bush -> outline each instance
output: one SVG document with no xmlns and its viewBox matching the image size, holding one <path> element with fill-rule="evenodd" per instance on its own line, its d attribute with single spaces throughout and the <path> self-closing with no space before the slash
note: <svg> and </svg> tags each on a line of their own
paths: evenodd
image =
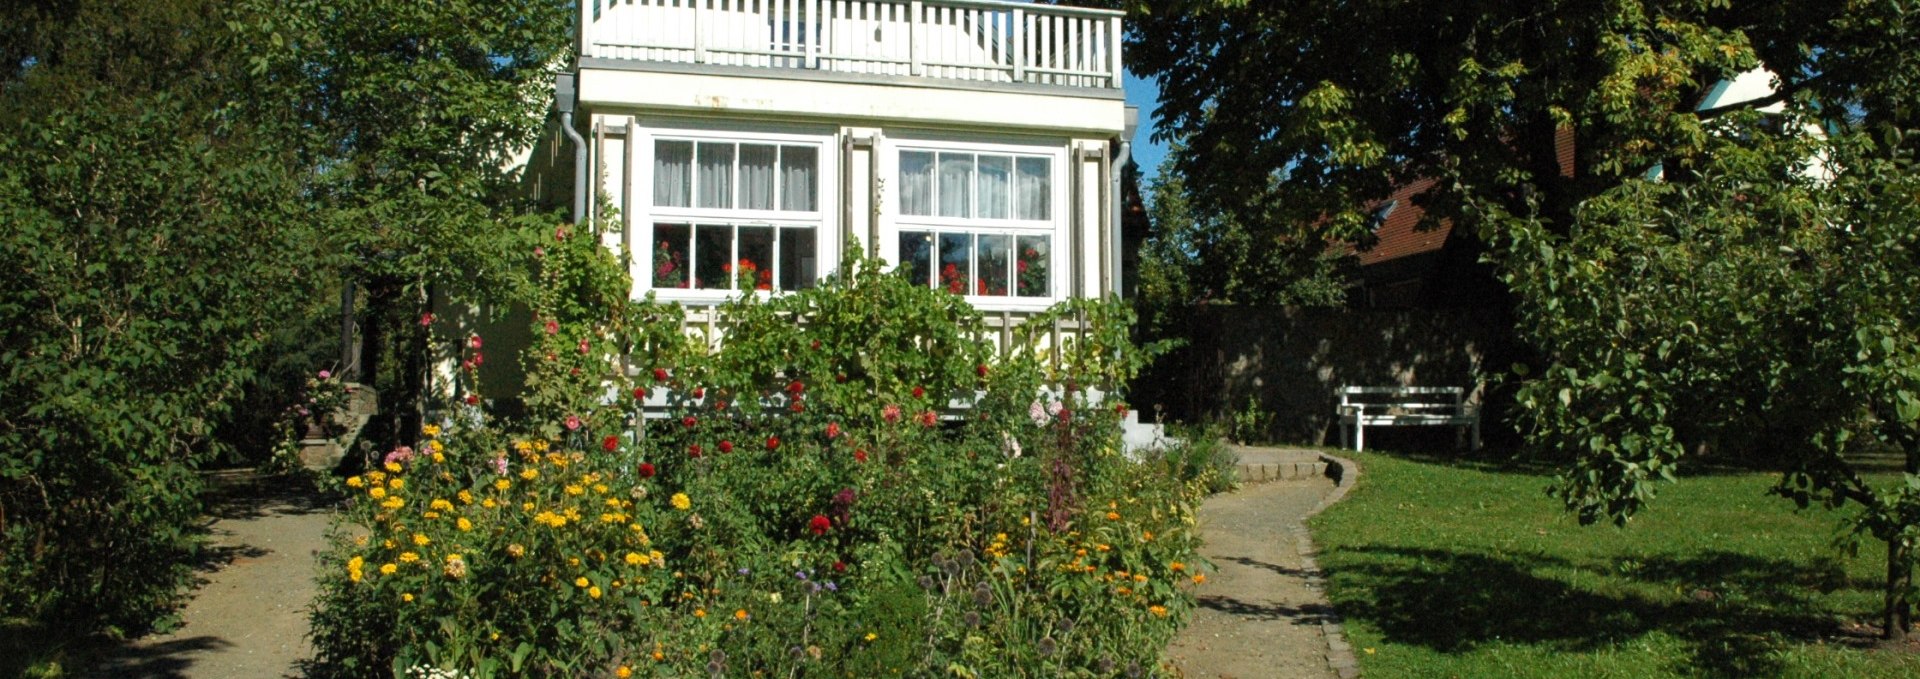
<svg viewBox="0 0 1920 679">
<path fill-rule="evenodd" d="M 768 301 L 746 299 L 724 309 L 727 342 L 711 355 L 682 340 L 677 309 L 639 302 L 589 318 L 537 299 L 538 336 L 550 338 L 529 357 L 546 398 L 528 398 L 544 416 L 516 428 L 487 422 L 479 409 L 456 405 L 445 428 L 430 428 L 417 450 L 397 450 L 382 469 L 352 478 L 337 548 L 326 557 L 313 627 L 322 674 L 383 675 L 426 665 L 477 676 L 821 676 L 848 673 L 974 676 L 1116 676 L 1154 667 L 1161 649 L 1193 605 L 1192 499 L 1178 479 L 1121 454 L 1118 423 L 1125 406 L 1086 387 L 1119 384 L 1138 361 L 1124 341 L 1126 320 L 1111 305 L 1078 303 L 1058 311 L 1099 321 L 1089 339 L 1060 347 L 1065 363 L 1050 366 L 1033 343 L 992 365 L 974 336 L 979 316 L 957 299 L 878 272 L 871 262 L 855 262 L 844 279 Z M 679 396 L 673 417 L 636 426 L 634 394 L 670 386 Z M 561 240 L 545 260 L 548 267 L 604 266 L 588 239 Z M 944 420 L 949 397 L 984 393 L 976 407 Z M 615 403 L 584 404 L 566 394 L 609 393 L 622 394 Z M 634 376 L 603 370 L 618 353 L 631 358 Z"/>
</svg>

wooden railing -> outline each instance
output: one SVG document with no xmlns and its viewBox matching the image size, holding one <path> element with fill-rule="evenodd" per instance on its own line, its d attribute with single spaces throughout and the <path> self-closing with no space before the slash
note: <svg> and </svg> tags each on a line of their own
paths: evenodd
<svg viewBox="0 0 1920 679">
<path fill-rule="evenodd" d="M 1109 10 L 978 0 L 588 0 L 580 4 L 580 54 L 587 58 L 812 70 L 828 72 L 1112 89 L 1121 87 L 1121 13 Z"/>
</svg>

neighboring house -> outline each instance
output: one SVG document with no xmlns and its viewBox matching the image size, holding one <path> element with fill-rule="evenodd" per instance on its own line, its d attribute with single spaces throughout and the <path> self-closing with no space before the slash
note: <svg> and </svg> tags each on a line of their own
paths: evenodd
<svg viewBox="0 0 1920 679">
<path fill-rule="evenodd" d="M 575 145 L 557 124 L 535 153 L 528 180 L 546 197 L 561 203 L 582 190 L 589 220 L 618 225 L 602 236 L 607 247 L 632 256 L 633 294 L 684 303 L 697 323 L 718 303 L 741 294 L 772 294 L 809 287 L 838 268 L 854 247 L 879 257 L 920 283 L 960 294 L 1001 326 L 1065 299 L 1120 292 L 1119 180 L 1135 118 L 1122 99 L 1121 13 L 1106 10 L 971 0 L 588 0 L 580 4 L 577 85 L 570 130 L 584 140 L 590 176 L 581 184 L 570 176 Z"/>
</svg>

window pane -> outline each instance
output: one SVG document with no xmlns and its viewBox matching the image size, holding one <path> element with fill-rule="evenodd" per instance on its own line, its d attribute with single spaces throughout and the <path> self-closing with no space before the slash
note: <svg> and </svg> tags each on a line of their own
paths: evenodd
<svg viewBox="0 0 1920 679">
<path fill-rule="evenodd" d="M 693 143 L 685 141 L 657 141 L 655 152 L 654 175 L 654 205 L 665 207 L 687 207 L 691 205 L 691 188 Z"/>
<path fill-rule="evenodd" d="M 1005 219 L 1009 217 L 1009 198 L 1011 162 L 1011 157 L 980 155 L 978 159 L 977 217 L 989 219 Z"/>
<path fill-rule="evenodd" d="M 903 215 L 925 216 L 932 215 L 933 178 L 933 154 L 928 152 L 914 152 L 908 151 L 900 153 L 900 210 Z"/>
<path fill-rule="evenodd" d="M 1047 158 L 1022 157 L 1017 159 L 1016 218 L 1024 220 L 1051 220 L 1050 164 Z"/>
<path fill-rule="evenodd" d="M 654 228 L 653 288 L 688 288 L 688 249 L 690 245 L 691 230 L 687 225 L 667 224 L 656 224 Z"/>
<path fill-rule="evenodd" d="M 695 252 L 694 287 L 700 289 L 731 289 L 730 275 L 733 239 L 731 226 L 721 225 L 701 225 L 696 228 L 695 239 Z"/>
<path fill-rule="evenodd" d="M 899 237 L 898 267 L 896 270 L 913 283 L 925 286 L 931 284 L 933 234 L 928 232 L 902 232 Z"/>
<path fill-rule="evenodd" d="M 953 294 L 968 294 L 971 289 L 971 235 L 963 233 L 941 233 L 939 237 L 939 256 L 940 260 L 939 287 Z"/>
<path fill-rule="evenodd" d="M 817 274 L 817 258 L 815 228 L 781 228 L 780 233 L 780 250 L 778 276 L 779 290 L 795 290 L 813 287 Z"/>
<path fill-rule="evenodd" d="M 782 146 L 781 151 L 781 168 L 782 198 L 780 209 L 790 211 L 816 211 L 818 163 L 818 148 L 811 146 Z"/>
<path fill-rule="evenodd" d="M 1021 236 L 1017 240 L 1019 250 L 1015 265 L 1018 290 L 1018 296 L 1037 297 L 1050 297 L 1049 256 L 1050 237 L 1046 236 Z"/>
<path fill-rule="evenodd" d="M 973 156 L 969 154 L 940 153 L 939 158 L 939 178 L 938 189 L 939 215 L 945 217 L 972 217 L 970 206 L 973 180 Z"/>
<path fill-rule="evenodd" d="M 741 144 L 739 148 L 739 208 L 754 210 L 771 210 L 775 208 L 774 199 L 775 193 L 774 178 L 778 147 L 770 145 Z"/>
<path fill-rule="evenodd" d="M 703 208 L 732 208 L 734 204 L 733 197 L 733 165 L 735 148 L 733 144 L 700 142 L 697 146 L 699 167 L 697 179 L 698 201 L 697 206 Z"/>
<path fill-rule="evenodd" d="M 977 264 L 977 273 L 979 280 L 975 294 L 986 296 L 1005 296 L 1009 294 L 1010 245 L 1011 237 L 1006 235 L 981 235 L 976 238 L 979 249 Z"/>
<path fill-rule="evenodd" d="M 774 229 L 770 227 L 749 227 L 743 226 L 738 228 L 738 257 L 731 272 L 737 283 L 736 290 L 771 290 L 773 278 L 773 247 Z"/>
</svg>

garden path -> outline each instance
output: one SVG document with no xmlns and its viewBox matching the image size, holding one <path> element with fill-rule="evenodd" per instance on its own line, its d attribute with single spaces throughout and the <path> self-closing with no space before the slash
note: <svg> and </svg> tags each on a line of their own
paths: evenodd
<svg viewBox="0 0 1920 679">
<path fill-rule="evenodd" d="M 249 473 L 230 474 L 208 480 L 216 492 L 211 502 L 209 558 L 200 566 L 199 584 L 181 613 L 181 625 L 172 632 L 140 638 L 107 655 L 89 676 L 100 678 L 229 679 L 267 679 L 304 676 L 302 665 L 311 655 L 306 608 L 316 592 L 314 582 L 315 554 L 325 548 L 330 511 L 322 499 L 296 490 L 309 484 L 259 477 Z"/>
<path fill-rule="evenodd" d="M 1198 529 L 1203 541 L 1201 552 L 1218 570 L 1196 589 L 1199 605 L 1190 622 L 1171 642 L 1166 659 L 1178 676 L 1194 679 L 1248 679 L 1261 678 L 1346 679 L 1358 675 L 1337 620 L 1322 589 L 1304 524 L 1306 518 L 1340 496 L 1353 480 L 1348 474 L 1343 487 L 1326 478 L 1267 481 L 1208 498 L 1198 511 Z M 1310 451 L 1240 449 L 1243 471 L 1254 460 L 1319 457 Z"/>
</svg>

